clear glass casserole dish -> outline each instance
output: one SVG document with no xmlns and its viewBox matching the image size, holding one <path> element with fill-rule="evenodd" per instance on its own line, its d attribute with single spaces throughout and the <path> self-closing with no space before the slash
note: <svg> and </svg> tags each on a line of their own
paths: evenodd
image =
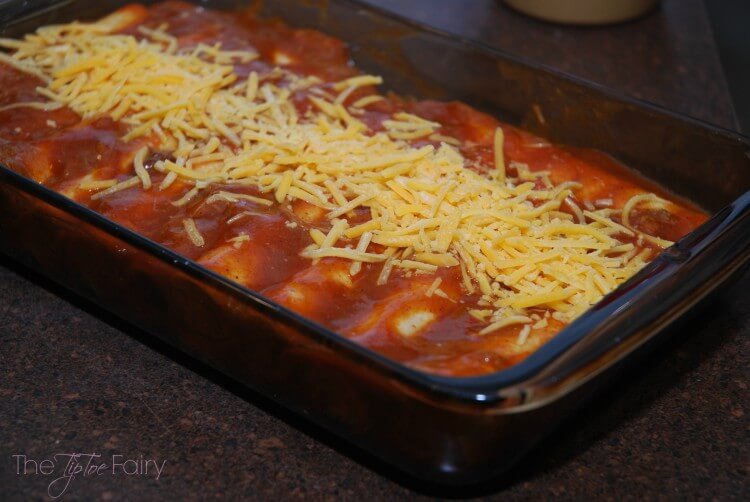
<svg viewBox="0 0 750 502">
<path fill-rule="evenodd" d="M 745 138 L 610 93 L 589 84 L 464 41 L 452 39 L 352 1 L 313 3 L 282 1 L 260 5 L 261 14 L 281 17 L 292 25 L 313 27 L 349 42 L 358 66 L 384 76 L 394 90 L 423 97 L 460 99 L 560 143 L 604 150 L 676 193 L 715 213 L 710 221 L 671 248 L 524 361 L 502 372 L 476 378 L 446 378 L 415 371 L 374 353 L 21 176 L 3 167 L 0 173 L 0 226 L 2 251 L 192 355 L 313 420 L 413 475 L 446 484 L 480 481 L 503 471 L 621 367 L 620 360 L 633 361 L 639 347 L 657 338 L 659 330 L 716 287 L 747 261 L 750 242 L 750 212 L 748 143 Z M 3 6 L 4 36 L 18 36 L 44 24 L 97 17 L 125 3 L 75 1 L 28 9 L 20 1 Z M 210 2 L 213 8 L 237 7 L 237 2 Z"/>
</svg>

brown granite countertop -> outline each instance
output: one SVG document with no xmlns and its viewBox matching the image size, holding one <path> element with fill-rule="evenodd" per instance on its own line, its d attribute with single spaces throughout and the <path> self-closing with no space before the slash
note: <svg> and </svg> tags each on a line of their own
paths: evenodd
<svg viewBox="0 0 750 502">
<path fill-rule="evenodd" d="M 135 459 L 167 460 L 158 482 L 151 476 L 91 476 L 75 480 L 66 497 L 73 499 L 136 499 L 281 498 L 309 496 L 316 498 L 415 498 L 427 495 L 483 495 L 500 498 L 687 498 L 750 499 L 748 369 L 750 364 L 750 274 L 739 275 L 732 286 L 671 328 L 672 340 L 647 359 L 637 372 L 609 389 L 541 445 L 504 480 L 471 492 L 440 491 L 403 479 L 271 403 L 41 279 L 28 270 L 0 257 L 0 498 L 24 500 L 46 497 L 48 477 L 17 474 L 17 454 L 39 461 L 56 453 L 89 451 Z M 559 27 L 532 21 L 486 0 L 459 3 L 454 0 L 370 0 L 444 28 L 729 128 L 736 123 L 703 5 L 699 0 L 665 0 L 660 10 L 636 22 L 604 29 Z"/>
</svg>

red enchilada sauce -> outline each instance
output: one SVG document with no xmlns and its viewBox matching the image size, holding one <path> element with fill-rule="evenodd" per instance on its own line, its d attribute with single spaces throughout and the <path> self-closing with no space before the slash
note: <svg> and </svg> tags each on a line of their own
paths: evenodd
<svg viewBox="0 0 750 502">
<path fill-rule="evenodd" d="M 134 157 L 148 139 L 122 140 L 130 127 L 107 117 L 84 119 L 67 107 L 51 110 L 6 106 L 18 103 L 43 101 L 35 89 L 44 83 L 38 78 L 2 63 L 0 73 L 0 154 L 6 165 L 124 225 L 384 355 L 426 371 L 449 375 L 476 375 L 496 371 L 522 360 L 566 325 L 541 306 L 529 309 L 547 324 L 531 330 L 519 341 L 522 325 L 511 325 L 483 335 L 478 334 L 488 323 L 467 313 L 481 295 L 466 289 L 459 266 L 439 267 L 434 274 L 393 272 L 386 284 L 377 284 L 383 263 L 363 263 L 359 274 L 350 274 L 351 260 L 327 257 L 315 263 L 299 254 L 311 242 L 310 229 L 319 228 L 325 235 L 332 226 L 322 210 L 300 199 L 268 206 L 250 200 L 206 202 L 220 190 L 268 198 L 254 186 L 213 184 L 179 207 L 174 204 L 192 188 L 181 179 L 163 189 L 144 190 L 140 185 L 94 199 L 95 191 L 80 188 L 83 179 L 94 172 L 97 180 L 125 180 L 132 176 Z M 577 206 L 622 208 L 632 196 L 655 190 L 605 155 L 555 146 L 460 103 L 410 100 L 391 96 L 364 107 L 357 117 L 373 131 L 383 131 L 383 122 L 398 112 L 407 112 L 440 124 L 439 136 L 454 138 L 467 167 L 489 176 L 495 165 L 493 139 L 498 126 L 504 133 L 503 151 L 509 176 L 517 176 L 517 164 L 525 164 L 531 172 L 548 171 L 552 184 L 580 181 L 571 198 Z M 360 74 L 350 63 L 347 48 L 341 41 L 314 31 L 290 28 L 278 22 L 208 11 L 178 2 L 166 2 L 149 8 L 131 7 L 139 22 L 123 31 L 139 38 L 144 36 L 137 26 L 160 27 L 178 40 L 180 48 L 220 42 L 222 50 L 256 50 L 258 59 L 235 65 L 235 73 L 244 80 L 252 72 L 272 80 L 276 65 L 296 75 L 318 77 L 321 88 Z M 632 212 L 630 225 L 647 234 L 673 242 L 705 221 L 705 214 L 672 198 L 669 209 L 642 209 Z M 170 154 L 156 151 L 144 160 L 155 188 L 166 175 L 150 168 Z M 414 313 L 430 318 L 414 333 L 404 336 L 403 320 Z M 290 98 L 301 115 L 312 107 L 304 89 Z M 194 221 L 205 244 L 198 246 L 188 235 L 183 222 L 188 218 Z M 357 88 L 344 101 L 345 106 L 376 91 L 371 85 Z M 662 249 L 649 241 L 622 236 L 617 239 L 658 252 Z M 369 212 L 360 207 L 353 211 L 351 225 L 367 221 Z M 440 145 L 440 139 L 419 138 L 412 141 L 413 146 Z M 439 276 L 442 295 L 426 294 Z M 574 209 L 563 203 L 559 210 L 575 215 Z"/>
</svg>

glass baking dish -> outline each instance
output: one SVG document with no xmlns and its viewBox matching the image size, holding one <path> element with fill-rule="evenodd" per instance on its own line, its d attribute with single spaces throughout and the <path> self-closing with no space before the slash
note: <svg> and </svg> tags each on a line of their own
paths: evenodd
<svg viewBox="0 0 750 502">
<path fill-rule="evenodd" d="M 673 192 L 713 213 L 711 220 L 681 240 L 521 363 L 498 373 L 472 378 L 439 377 L 410 369 L 354 343 L 0 165 L 0 251 L 320 425 L 413 476 L 434 482 L 455 485 L 484 481 L 503 472 L 570 413 L 657 340 L 663 328 L 739 270 L 750 256 L 750 139 L 619 95 L 597 86 L 468 41 L 449 36 L 353 0 L 304 1 L 278 0 L 252 4 L 265 16 L 280 17 L 291 25 L 315 28 L 347 41 L 359 68 L 383 75 L 389 89 L 423 98 L 458 99 L 559 143 L 605 151 Z M 100 16 L 128 2 L 83 0 L 24 2 L 6 1 L 0 9 L 3 36 L 19 36 L 41 25 Z M 243 1 L 199 2 L 214 8 L 241 8 Z"/>
</svg>

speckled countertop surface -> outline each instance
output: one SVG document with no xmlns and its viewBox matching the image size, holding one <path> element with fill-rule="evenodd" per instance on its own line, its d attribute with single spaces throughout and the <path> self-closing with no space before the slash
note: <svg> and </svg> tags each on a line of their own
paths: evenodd
<svg viewBox="0 0 750 502">
<path fill-rule="evenodd" d="M 437 491 L 396 476 L 272 404 L 67 293 L 0 256 L 0 498 L 23 500 L 46 497 L 50 477 L 17 474 L 18 454 L 40 461 L 57 453 L 89 451 L 126 459 L 166 461 L 158 481 L 151 475 L 101 475 L 76 479 L 65 494 L 68 499 L 169 499 L 330 497 L 398 499 L 462 493 Z M 631 377 L 612 387 L 585 410 L 580 411 L 501 482 L 464 495 L 525 499 L 530 498 L 750 498 L 750 460 L 748 382 L 750 347 L 750 274 L 737 277 L 733 286 L 672 327 L 672 341 L 648 358 Z M 563 28 L 527 20 L 488 0 L 460 3 L 451 0 L 425 1 L 371 0 L 445 28 L 723 126 L 734 127 L 735 121 L 707 19 L 701 1 L 666 0 L 659 11 L 639 21 L 606 29 Z M 127 464 L 126 470 L 145 464 Z"/>
</svg>

